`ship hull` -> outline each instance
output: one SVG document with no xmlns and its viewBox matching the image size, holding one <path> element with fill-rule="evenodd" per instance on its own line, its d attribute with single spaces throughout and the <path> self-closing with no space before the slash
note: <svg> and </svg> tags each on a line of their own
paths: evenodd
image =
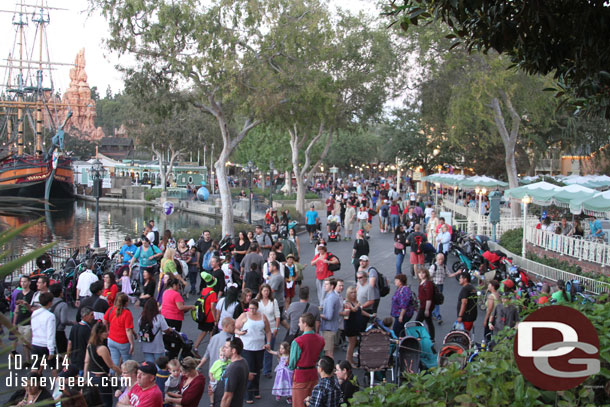
<svg viewBox="0 0 610 407">
<path fill-rule="evenodd" d="M 10 157 L 0 162 L 0 196 L 6 196 L 29 197 L 44 199 L 46 182 L 52 174 L 52 167 L 50 162 L 40 158 L 26 156 L 24 157 Z M 74 199 L 74 176 L 71 159 L 67 158 L 60 158 L 53 179 L 50 194 L 50 200 L 57 200 Z"/>
</svg>

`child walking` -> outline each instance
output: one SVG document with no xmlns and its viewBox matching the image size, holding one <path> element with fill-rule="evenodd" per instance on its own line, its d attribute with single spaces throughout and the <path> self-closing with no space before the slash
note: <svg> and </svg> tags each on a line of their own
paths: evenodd
<svg viewBox="0 0 610 407">
<path fill-rule="evenodd" d="M 267 350 L 270 354 L 276 355 L 279 359 L 279 362 L 275 370 L 276 374 L 272 394 L 276 396 L 276 400 L 281 400 L 281 397 L 287 397 L 286 401 L 288 404 L 292 404 L 292 396 L 291 392 L 292 386 L 292 372 L 289 370 L 288 365 L 290 354 L 290 344 L 286 341 L 281 343 L 279 351 Z"/>
</svg>

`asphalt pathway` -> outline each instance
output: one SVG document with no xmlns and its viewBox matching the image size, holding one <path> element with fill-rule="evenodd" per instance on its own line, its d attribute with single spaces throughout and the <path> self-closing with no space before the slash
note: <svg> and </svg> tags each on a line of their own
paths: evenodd
<svg viewBox="0 0 610 407">
<path fill-rule="evenodd" d="M 387 278 L 391 288 L 391 292 L 381 300 L 377 316 L 382 319 L 390 315 L 391 299 L 395 290 L 394 281 L 396 257 L 394 253 L 393 242 L 393 234 L 379 232 L 378 217 L 374 217 L 369 243 L 370 247 L 370 265 L 375 267 Z M 445 322 L 441 325 L 435 322 L 437 350 L 439 349 L 445 336 L 451 329 L 457 315 L 457 299 L 461 287 L 455 278 L 449 278 L 445 280 L 444 291 L 445 300 L 440 310 Z M 356 284 L 351 258 L 353 240 L 347 241 L 328 242 L 328 249 L 340 259 L 342 266 L 340 270 L 335 273 L 335 277 L 344 279 L 346 289 Z M 265 406 L 286 405 L 286 400 L 277 401 L 271 394 L 274 380 L 261 377 L 261 391 L 262 399 L 255 401 L 254 405 Z M 309 243 L 309 238 L 307 234 L 300 234 L 300 247 L 301 259 L 304 264 L 310 264 L 314 251 L 314 245 Z M 310 298 L 312 304 L 318 305 L 315 284 L 315 268 L 309 265 L 304 271 L 304 280 L 303 284 L 309 286 L 311 291 Z M 195 340 L 199 332 L 189 315 L 186 315 L 182 331 L 187 334 L 189 339 Z M 411 275 L 411 267 L 408 252 L 402 267 L 402 272 L 407 275 L 408 284 L 413 289 L 417 290 L 418 283 Z M 8 384 L 6 380 L 0 380 L 0 402 L 6 401 L 17 388 Z M 483 324 L 484 312 L 480 311 L 475 327 L 474 336 L 476 342 L 480 342 L 483 335 Z M 28 372 L 7 371 L 7 355 L 3 353 L 0 357 L 2 365 L 1 375 L 6 378 L 10 373 L 24 375 Z M 335 351 L 335 361 L 345 360 L 345 351 L 338 347 Z M 356 369 L 355 372 L 362 386 L 366 373 L 363 369 Z M 140 350 L 140 346 L 136 344 L 134 359 L 140 361 L 144 360 Z M 140 315 L 140 308 L 129 305 L 136 322 Z M 208 394 L 204 394 L 199 406 L 204 407 L 209 406 Z M 203 354 L 208 341 L 207 337 L 199 347 L 199 353 Z M 277 338 L 284 338 L 285 330 L 281 327 Z M 320 211 L 324 226 L 322 230 L 326 231 L 324 211 Z M 191 297 L 186 301 L 190 304 L 194 303 L 195 299 Z M 451 256 L 448 263 L 449 266 L 456 260 Z M 276 350 L 282 340 L 278 339 L 276 343 Z M 206 366 L 206 383 L 207 381 L 207 364 Z M 3 339 L 6 345 L 6 335 Z"/>
</svg>

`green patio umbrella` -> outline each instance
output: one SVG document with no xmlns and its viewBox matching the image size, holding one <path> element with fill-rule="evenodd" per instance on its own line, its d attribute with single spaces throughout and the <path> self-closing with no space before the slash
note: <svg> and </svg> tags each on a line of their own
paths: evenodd
<svg viewBox="0 0 610 407">
<path fill-rule="evenodd" d="M 489 177 L 485 176 L 473 176 L 459 181 L 458 185 L 464 188 L 477 188 L 475 187 L 484 188 L 504 187 L 508 186 L 508 183 Z"/>
<path fill-rule="evenodd" d="M 572 200 L 570 203 L 570 211 L 575 214 L 579 214 L 583 212 L 589 214 L 600 214 L 604 216 L 610 216 L 610 191 L 596 193 L 593 197 Z"/>
<path fill-rule="evenodd" d="M 572 184 L 561 188 L 559 190 L 552 198 L 555 205 L 565 207 L 569 207 L 571 202 L 574 200 L 585 200 L 593 197 L 598 191 L 576 184 Z"/>
<path fill-rule="evenodd" d="M 554 195 L 560 192 L 561 187 L 542 181 L 540 182 L 506 190 L 504 195 L 508 198 L 521 199 L 526 195 L 532 198 L 532 202 L 538 205 L 547 206 L 551 204 Z"/>
</svg>

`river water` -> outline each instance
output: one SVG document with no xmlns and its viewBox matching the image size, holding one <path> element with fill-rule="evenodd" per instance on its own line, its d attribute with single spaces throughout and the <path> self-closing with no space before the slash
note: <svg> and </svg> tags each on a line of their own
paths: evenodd
<svg viewBox="0 0 610 407">
<path fill-rule="evenodd" d="M 56 248 L 78 247 L 93 244 L 95 227 L 95 203 L 83 201 L 77 201 L 57 207 L 46 217 L 44 221 L 26 230 L 7 247 L 13 254 L 18 255 L 51 242 L 57 242 Z M 133 237 L 141 235 L 146 222 L 152 219 L 162 234 L 164 228 L 169 229 L 174 233 L 181 231 L 189 231 L 196 238 L 204 228 L 214 226 L 218 219 L 179 211 L 165 217 L 159 209 L 143 205 L 112 206 L 100 204 L 99 218 L 100 222 L 100 243 L 102 247 L 108 242 L 122 241 L 127 234 Z M 23 217 L 12 217 L 0 216 L 0 229 L 14 228 L 44 215 L 44 211 L 39 214 Z"/>
</svg>

